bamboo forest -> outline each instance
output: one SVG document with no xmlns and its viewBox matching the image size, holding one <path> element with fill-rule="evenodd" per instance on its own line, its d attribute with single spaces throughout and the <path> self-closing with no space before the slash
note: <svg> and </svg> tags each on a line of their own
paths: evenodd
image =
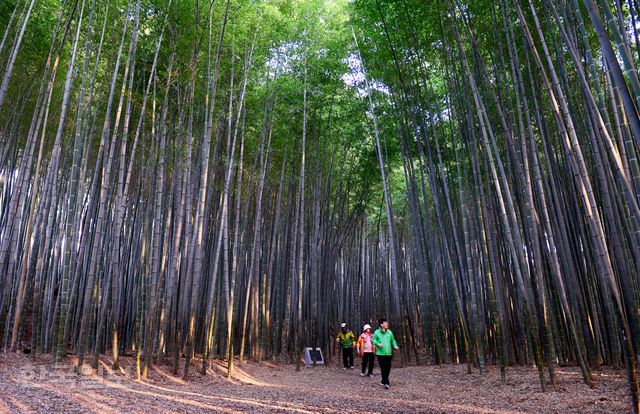
<svg viewBox="0 0 640 414">
<path fill-rule="evenodd" d="M 127 393 L 131 405 L 83 409 L 93 412 L 325 412 L 331 398 L 287 397 L 282 389 L 317 381 L 324 393 L 343 392 L 342 404 L 355 396 L 395 399 L 396 411 L 362 400 L 360 412 L 640 412 L 640 2 L 638 0 L 0 0 L 0 375 L 27 365 L 39 367 L 71 366 L 71 376 L 96 376 L 98 371 L 131 372 L 132 385 L 107 392 Z M 367 325 L 378 357 L 385 389 L 390 386 L 378 336 L 392 329 L 391 345 L 397 342 L 390 382 L 394 385 L 387 393 L 377 381 L 339 370 Z M 525 383 L 538 405 L 475 405 L 470 395 L 520 395 Z M 0 392 L 0 412 L 47 412 L 47 405 L 19 405 L 21 387 Z M 238 396 L 243 376 L 271 382 L 279 399 Z M 154 401 L 143 392 L 156 380 L 183 396 Z M 448 394 L 441 398 L 464 398 L 466 402 L 433 407 L 420 399 L 429 392 Z M 590 399 L 596 402 L 553 410 L 546 405 L 564 398 Z M 304 367 L 308 348 L 316 349 L 323 359 Z M 210 388 L 221 387 L 223 397 L 207 397 Z M 40 399 L 52 398 L 44 384 L 38 390 Z M 358 383 L 353 395 L 343 388 Z"/>
</svg>

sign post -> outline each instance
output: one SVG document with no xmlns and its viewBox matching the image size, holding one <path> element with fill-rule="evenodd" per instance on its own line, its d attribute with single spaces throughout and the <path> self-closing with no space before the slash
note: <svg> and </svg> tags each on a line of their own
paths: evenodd
<svg viewBox="0 0 640 414">
<path fill-rule="evenodd" d="M 305 347 L 304 352 L 304 357 L 305 367 L 310 367 L 314 365 L 324 365 L 324 360 L 322 352 L 319 347 L 314 348 L 310 347 Z"/>
</svg>

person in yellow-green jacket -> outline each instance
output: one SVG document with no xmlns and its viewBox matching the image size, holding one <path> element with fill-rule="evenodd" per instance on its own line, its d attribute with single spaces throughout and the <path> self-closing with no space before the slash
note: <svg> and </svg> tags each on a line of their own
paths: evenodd
<svg viewBox="0 0 640 414">
<path fill-rule="evenodd" d="M 354 369 L 354 364 L 353 349 L 356 345 L 356 341 L 355 336 L 352 331 L 347 328 L 347 325 L 344 321 L 340 326 L 340 331 L 337 336 L 336 340 L 340 345 L 342 351 L 343 361 L 343 369 Z"/>
<path fill-rule="evenodd" d="M 394 349 L 399 350 L 397 343 L 391 330 L 388 329 L 389 325 L 386 319 L 383 318 L 378 321 L 380 327 L 374 332 L 372 340 L 373 345 L 376 347 L 376 354 L 381 371 L 382 380 L 381 383 L 385 389 L 389 389 L 390 385 L 389 378 L 391 367 L 391 363 Z"/>
</svg>

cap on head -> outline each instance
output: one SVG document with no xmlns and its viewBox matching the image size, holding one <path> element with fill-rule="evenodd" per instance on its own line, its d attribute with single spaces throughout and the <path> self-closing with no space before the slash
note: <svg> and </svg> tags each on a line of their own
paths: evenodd
<svg viewBox="0 0 640 414">
<path fill-rule="evenodd" d="M 348 325 L 344 322 L 340 324 L 341 329 L 342 328 L 344 328 Z"/>
<path fill-rule="evenodd" d="M 371 329 L 371 326 L 369 324 L 365 324 L 363 327 L 363 331 L 366 331 L 367 329 Z"/>
</svg>

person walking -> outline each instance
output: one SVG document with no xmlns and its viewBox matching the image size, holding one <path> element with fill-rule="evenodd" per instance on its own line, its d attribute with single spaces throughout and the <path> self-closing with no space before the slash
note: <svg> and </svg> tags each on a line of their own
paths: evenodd
<svg viewBox="0 0 640 414">
<path fill-rule="evenodd" d="M 375 348 L 372 342 L 373 335 L 371 326 L 368 324 L 363 325 L 363 332 L 359 337 L 357 343 L 358 354 L 362 359 L 362 363 L 361 376 L 373 377 L 373 368 L 375 356 Z"/>
<path fill-rule="evenodd" d="M 389 389 L 390 385 L 389 378 L 393 354 L 393 350 L 399 350 L 397 343 L 392 332 L 389 328 L 389 322 L 383 318 L 378 321 L 379 327 L 374 333 L 372 339 L 372 343 L 376 348 L 376 354 L 381 371 L 381 385 L 383 385 L 385 389 Z"/>
<path fill-rule="evenodd" d="M 340 326 L 340 331 L 337 336 L 336 340 L 340 345 L 342 351 L 343 361 L 343 369 L 354 369 L 353 360 L 353 350 L 356 344 L 355 336 L 353 332 L 347 328 L 347 325 L 344 321 Z"/>
</svg>

